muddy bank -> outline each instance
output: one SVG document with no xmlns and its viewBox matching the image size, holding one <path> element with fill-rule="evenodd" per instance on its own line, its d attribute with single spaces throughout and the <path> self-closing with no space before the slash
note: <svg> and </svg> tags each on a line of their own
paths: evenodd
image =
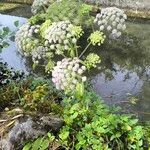
<svg viewBox="0 0 150 150">
<path fill-rule="evenodd" d="M 125 8 L 137 10 L 145 10 L 143 11 L 148 10 L 150 10 L 150 4 L 149 0 L 85 0 L 85 1 L 90 3 L 92 4 L 96 4 L 104 6 L 116 6 L 121 8 Z"/>
<path fill-rule="evenodd" d="M 0 12 L 1 14 L 5 14 L 9 15 L 22 17 L 29 18 L 32 16 L 31 10 L 31 6 L 27 4 L 10 3 L 0 3 L 2 7 L 0 8 Z"/>
</svg>

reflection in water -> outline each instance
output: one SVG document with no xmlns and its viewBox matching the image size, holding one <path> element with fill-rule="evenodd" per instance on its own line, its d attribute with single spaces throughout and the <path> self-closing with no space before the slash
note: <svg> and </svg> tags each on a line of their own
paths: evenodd
<svg viewBox="0 0 150 150">
<path fill-rule="evenodd" d="M 133 36 L 128 35 L 121 40 L 114 43 L 108 44 L 101 50 L 99 50 L 99 54 L 102 58 L 102 62 L 98 70 L 94 72 L 91 76 L 92 76 L 92 81 L 94 88 L 98 94 L 102 96 L 105 101 L 110 105 L 115 104 L 119 104 L 124 108 L 126 112 L 130 111 L 131 112 L 136 112 L 141 120 L 150 120 L 150 81 L 149 83 L 150 75 L 150 41 L 149 37 L 150 33 L 150 26 L 146 24 L 138 24 L 128 23 L 128 29 L 127 33 L 131 33 Z M 129 100 L 132 97 L 136 97 L 139 99 L 136 105 L 130 105 Z"/>
<path fill-rule="evenodd" d="M 150 37 L 149 39 L 150 31 L 150 24 L 134 23 L 128 23 L 128 30 L 125 36 L 120 40 L 114 42 L 110 41 L 101 48 L 95 48 L 98 53 L 102 58 L 102 62 L 99 67 L 99 70 L 94 70 L 89 76 L 92 78 L 92 82 L 95 90 L 109 105 L 117 104 L 121 104 L 122 108 L 127 112 L 129 111 L 133 111 L 139 114 L 139 118 L 146 120 L 150 119 L 150 80 L 149 82 L 150 76 Z M 15 43 L 10 42 L 10 47 L 4 50 L 4 51 L 0 56 L 4 61 L 8 62 L 9 66 L 25 71 L 30 70 L 29 62 L 24 60 L 21 56 L 17 54 L 16 49 Z M 0 24 L 2 24 L 11 27 L 12 31 L 14 29 L 12 25 L 14 21 L 19 20 L 20 24 L 24 23 L 27 19 L 16 17 L 4 16 L 0 15 Z M 139 100 L 135 106 L 131 106 L 126 102 L 133 96 L 137 97 Z M 90 52 L 94 51 L 93 47 Z"/>
<path fill-rule="evenodd" d="M 25 59 L 24 59 L 18 54 L 17 53 L 16 48 L 17 50 L 15 43 L 13 41 L 9 41 L 9 47 L 3 49 L 3 53 L 0 53 L 0 60 L 4 60 L 3 61 L 8 63 L 9 67 L 12 67 L 17 70 L 24 70 L 22 71 L 27 72 L 25 64 Z M 14 25 L 15 20 L 16 21 L 20 21 L 19 22 L 20 27 L 22 24 L 26 22 L 27 19 L 19 17 L 4 15 L 0 14 L 0 21 L 1 27 L 5 27 L 3 26 L 10 27 L 8 28 L 12 31 L 11 32 L 18 30 L 17 29 Z"/>
</svg>

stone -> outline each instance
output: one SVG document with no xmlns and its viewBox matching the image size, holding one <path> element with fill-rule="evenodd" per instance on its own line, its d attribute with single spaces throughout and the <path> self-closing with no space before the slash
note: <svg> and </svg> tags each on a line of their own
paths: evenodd
<svg viewBox="0 0 150 150">
<path fill-rule="evenodd" d="M 7 150 L 18 150 L 22 149 L 24 143 L 31 140 L 35 139 L 40 136 L 44 135 L 48 132 L 50 132 L 54 133 L 58 132 L 60 128 L 61 128 L 63 124 L 63 120 L 56 116 L 41 116 L 35 117 L 27 116 L 23 116 L 18 119 L 12 128 L 8 131 L 7 135 L 3 136 L 6 138 L 2 138 L 0 141 L 0 149 Z"/>
</svg>

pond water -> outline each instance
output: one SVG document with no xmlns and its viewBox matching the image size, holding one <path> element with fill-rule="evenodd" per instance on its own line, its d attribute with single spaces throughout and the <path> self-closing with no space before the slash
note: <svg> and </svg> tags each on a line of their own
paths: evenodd
<svg viewBox="0 0 150 150">
<path fill-rule="evenodd" d="M 127 22 L 127 31 L 126 35 L 120 40 L 113 42 L 108 43 L 100 49 L 98 47 L 96 50 L 102 58 L 102 62 L 99 66 L 99 70 L 94 70 L 89 76 L 91 77 L 91 81 L 95 90 L 105 101 L 105 102 L 111 106 L 115 104 L 116 105 L 121 105 L 122 111 L 127 112 L 132 112 L 137 115 L 140 119 L 142 121 L 150 120 L 150 37 L 149 39 L 150 31 L 150 26 L 149 22 Z M 27 72 L 31 69 L 26 64 L 27 62 L 17 53 L 17 49 L 14 42 L 11 41 L 9 48 L 4 49 L 2 54 L 0 54 L 0 59 L 7 62 L 9 66 L 14 68 L 17 70 L 22 70 Z M 11 30 L 17 30 L 13 25 L 13 21 L 19 20 L 20 24 L 27 22 L 25 18 L 16 17 L 4 15 L 0 15 L 0 25 L 7 26 L 11 28 Z"/>
<path fill-rule="evenodd" d="M 22 58 L 17 52 L 17 48 L 14 42 L 10 40 L 9 41 L 9 47 L 4 49 L 2 53 L 0 53 L 0 60 L 4 60 L 3 61 L 8 63 L 9 67 L 12 67 L 17 70 L 21 70 L 25 72 L 27 72 L 27 68 L 25 64 L 25 59 Z M 15 21 L 19 21 L 19 26 L 20 26 L 24 23 L 25 23 L 27 19 L 25 18 L 12 16 L 4 15 L 0 14 L 0 28 L 3 27 L 10 27 L 8 28 L 12 31 L 11 32 L 18 30 L 17 29 L 14 24 Z"/>
</svg>

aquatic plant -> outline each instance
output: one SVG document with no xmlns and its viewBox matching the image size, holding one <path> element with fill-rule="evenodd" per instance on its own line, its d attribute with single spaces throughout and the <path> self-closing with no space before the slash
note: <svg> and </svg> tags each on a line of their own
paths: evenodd
<svg viewBox="0 0 150 150">
<path fill-rule="evenodd" d="M 22 79 L 23 77 L 24 79 L 24 73 L 20 71 L 16 71 L 12 69 L 14 68 L 9 68 L 7 63 L 6 62 L 4 63 L 5 62 L 0 62 L 0 85 L 1 87 L 10 83 L 13 81 L 18 81 Z"/>
<path fill-rule="evenodd" d="M 5 48 L 9 46 L 9 43 L 7 42 L 7 38 L 10 33 L 10 31 L 8 27 L 5 27 L 1 28 L 0 26 L 0 53 L 1 53 L 3 48 Z"/>
</svg>

